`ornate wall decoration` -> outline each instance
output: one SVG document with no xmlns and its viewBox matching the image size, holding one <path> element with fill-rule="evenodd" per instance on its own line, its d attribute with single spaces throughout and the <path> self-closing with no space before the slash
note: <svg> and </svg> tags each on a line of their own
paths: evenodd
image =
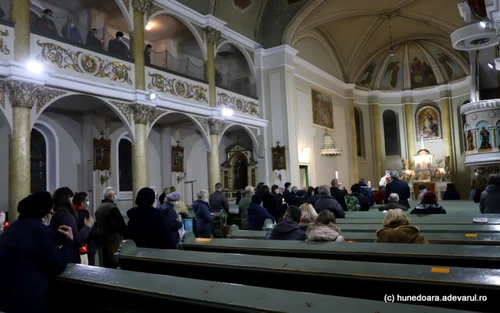
<svg viewBox="0 0 500 313">
<path fill-rule="evenodd" d="M 156 5 L 152 4 L 152 5 L 148 7 L 145 13 L 146 15 L 146 20 L 148 20 L 151 16 L 160 11 L 164 9 Z"/>
<path fill-rule="evenodd" d="M 196 24 L 192 23 L 193 26 L 196 30 L 200 36 L 202 40 L 205 40 L 205 29 L 200 26 Z"/>
<path fill-rule="evenodd" d="M 254 102 L 250 101 L 246 101 L 245 99 L 235 96 L 231 96 L 223 92 L 217 94 L 218 98 L 217 102 L 217 106 L 225 106 L 239 112 L 252 115 L 258 115 L 258 104 Z"/>
<path fill-rule="evenodd" d="M 138 104 L 131 104 L 130 107 L 133 114 L 135 124 L 140 124 L 153 125 L 156 120 L 161 116 L 167 112 L 167 110 L 162 109 L 151 106 Z"/>
<path fill-rule="evenodd" d="M 210 119 L 208 120 L 209 134 L 212 135 L 221 135 L 222 131 L 225 129 L 228 124 L 228 123 L 223 120 L 215 119 Z"/>
<path fill-rule="evenodd" d="M 258 138 L 258 129 L 256 128 L 249 128 L 252 133 L 255 137 L 256 138 Z"/>
<path fill-rule="evenodd" d="M 0 52 L 5 54 L 6 55 L 10 55 L 10 51 L 7 45 L 4 45 L 3 41 L 4 37 L 10 36 L 8 30 L 2 31 L 0 29 Z"/>
<path fill-rule="evenodd" d="M 5 87 L 4 83 L 0 83 L 0 106 L 4 109 L 5 109 L 6 103 L 5 98 L 6 96 Z"/>
<path fill-rule="evenodd" d="M 132 6 L 135 12 L 136 11 L 137 11 L 145 13 L 149 8 L 149 7 L 153 5 L 152 2 L 152 0 L 132 0 Z"/>
<path fill-rule="evenodd" d="M 68 93 L 65 91 L 48 88 L 44 86 L 22 81 L 9 80 L 4 82 L 4 90 L 8 91 L 10 102 L 13 107 L 26 107 L 31 108 L 35 105 L 37 109 L 37 113 L 47 105 L 51 101 L 55 98 Z"/>
<path fill-rule="evenodd" d="M 127 9 L 128 10 L 130 10 L 130 0 L 122 0 L 122 1 Z"/>
<path fill-rule="evenodd" d="M 209 42 L 214 43 L 215 47 L 219 46 L 220 43 L 224 40 L 221 35 L 221 32 L 218 30 L 211 27 L 206 27 L 204 30 L 205 38 L 207 43 Z"/>
<path fill-rule="evenodd" d="M 206 118 L 200 117 L 195 117 L 195 118 L 199 123 L 202 128 L 207 135 L 209 134 L 209 127 L 208 120 Z"/>
<path fill-rule="evenodd" d="M 187 82 L 179 80 L 175 78 L 169 78 L 164 76 L 160 74 L 152 73 L 147 73 L 151 77 L 151 81 L 148 85 L 148 89 L 152 89 L 158 92 L 172 94 L 172 95 L 188 99 L 192 99 L 199 102 L 208 103 L 207 90 L 205 87 L 198 85 L 191 84 Z"/>
<path fill-rule="evenodd" d="M 438 139 L 442 138 L 442 128 L 440 112 L 436 108 L 432 106 L 425 106 L 418 111 L 416 115 L 416 135 L 419 140 L 422 136 L 426 140 L 431 140 Z"/>
<path fill-rule="evenodd" d="M 117 101 L 110 101 L 110 103 L 116 107 L 124 116 L 130 125 L 132 122 L 132 108 L 130 103 L 125 103 Z"/>
<path fill-rule="evenodd" d="M 112 62 L 90 54 L 80 51 L 72 51 L 53 43 L 41 43 L 38 39 L 37 45 L 43 48 L 38 58 L 44 61 L 49 65 L 64 69 L 71 69 L 82 74 L 88 74 L 100 78 L 108 78 L 114 82 L 125 83 L 132 86 L 132 81 L 130 75 L 131 67 L 119 62 Z"/>
</svg>

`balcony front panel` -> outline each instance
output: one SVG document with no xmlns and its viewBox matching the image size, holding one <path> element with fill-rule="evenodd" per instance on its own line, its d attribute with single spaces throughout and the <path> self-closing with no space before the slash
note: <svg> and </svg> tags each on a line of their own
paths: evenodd
<svg viewBox="0 0 500 313">
<path fill-rule="evenodd" d="M 259 104 L 258 100 L 235 93 L 221 88 L 217 88 L 217 106 L 229 108 L 238 113 L 259 117 Z"/>
<path fill-rule="evenodd" d="M 134 64 L 99 53 L 42 36 L 31 34 L 31 58 L 35 58 L 47 66 L 59 73 L 73 76 L 98 82 L 126 88 L 135 88 L 135 79 Z"/>
<path fill-rule="evenodd" d="M 15 28 L 0 24 L 0 60 L 2 60 L 9 61 L 14 60 L 14 29 Z"/>
<path fill-rule="evenodd" d="M 192 102 L 197 104 L 208 105 L 208 85 L 205 83 L 190 79 L 167 72 L 158 70 L 146 66 L 146 86 L 148 91 L 153 92 L 162 96 L 167 97 L 175 98 L 180 100 Z"/>
</svg>

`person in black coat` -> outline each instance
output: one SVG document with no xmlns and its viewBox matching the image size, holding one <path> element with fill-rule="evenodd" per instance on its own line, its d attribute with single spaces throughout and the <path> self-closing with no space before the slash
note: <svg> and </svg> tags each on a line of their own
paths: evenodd
<svg viewBox="0 0 500 313">
<path fill-rule="evenodd" d="M 370 201 L 368 197 L 363 194 L 362 193 L 362 186 L 359 184 L 355 184 L 351 186 L 351 188 L 352 196 L 356 197 L 358 200 L 360 204 L 360 211 L 369 211 L 370 207 Z"/>
<path fill-rule="evenodd" d="M 410 205 L 408 201 L 411 195 L 410 193 L 410 189 L 409 185 L 405 182 L 399 179 L 399 173 L 396 171 L 392 171 L 390 175 L 391 181 L 386 186 L 386 195 L 384 201 L 386 205 L 388 202 L 388 198 L 390 194 L 394 193 L 398 194 L 400 199 L 398 203 L 410 209 Z"/>
<path fill-rule="evenodd" d="M 135 242 L 137 247 L 157 249 L 174 249 L 177 245 L 173 246 L 171 238 L 172 234 L 163 213 L 154 207 L 156 200 L 156 195 L 153 189 L 146 187 L 138 191 L 135 202 L 137 206 L 127 211 L 127 215 L 129 218 L 128 224 L 127 239 L 131 239 Z"/>
<path fill-rule="evenodd" d="M 20 201 L 17 209 L 20 214 L 19 219 L 12 224 L 0 237 L 0 267 L 2 271 L 0 290 L 0 311 L 15 313 L 49 313 L 50 284 L 55 277 L 64 271 L 66 265 L 72 261 L 74 248 L 72 228 L 63 224 L 56 229 L 63 239 L 58 247 L 54 240 L 54 234 L 51 228 L 47 227 L 53 214 L 53 203 L 49 192 L 37 192 Z"/>
<path fill-rule="evenodd" d="M 74 246 L 72 263 L 81 264 L 80 253 L 80 248 L 84 245 L 86 240 L 89 235 L 94 224 L 94 219 L 91 217 L 85 219 L 83 228 L 80 232 L 77 225 L 78 215 L 72 204 L 72 198 L 74 195 L 72 191 L 67 187 L 61 187 L 54 192 L 53 199 L 55 213 L 50 222 L 50 227 L 55 230 L 59 229 L 61 225 L 67 225 L 73 230 Z M 60 234 L 56 234 L 56 244 L 61 245 L 66 241 L 66 237 L 59 233 Z"/>
<path fill-rule="evenodd" d="M 345 218 L 345 213 L 338 201 L 330 195 L 329 189 L 327 185 L 323 185 L 318 188 L 320 198 L 316 202 L 314 206 L 315 209 L 318 214 L 324 210 L 329 210 L 334 214 L 336 218 Z"/>
<path fill-rule="evenodd" d="M 263 207 L 267 209 L 270 214 L 277 220 L 281 218 L 284 214 L 281 214 L 282 208 L 282 202 L 280 197 L 276 197 L 271 193 L 271 189 L 266 185 L 265 185 L 260 188 L 260 193 L 262 196 L 263 203 Z"/>
<path fill-rule="evenodd" d="M 125 43 L 123 42 L 124 38 L 124 34 L 120 31 L 115 34 L 115 39 L 110 40 L 108 44 L 108 51 L 107 51 L 109 55 L 123 59 L 129 59 L 130 57 L 130 53 L 129 49 Z"/>
<path fill-rule="evenodd" d="M 306 235 L 304 231 L 300 228 L 299 224 L 301 219 L 301 211 L 299 207 L 295 206 L 290 206 L 286 211 L 285 215 L 282 221 L 278 223 L 275 227 L 268 232 L 265 239 L 284 240 L 300 240 L 302 241 L 306 239 Z"/>
<path fill-rule="evenodd" d="M 205 190 L 201 190 L 197 195 L 198 200 L 193 203 L 193 209 L 195 213 L 197 221 L 197 230 L 200 238 L 211 238 L 212 232 L 213 223 L 214 215 L 211 214 L 211 210 L 209 206 L 208 201 L 209 193 Z"/>
<path fill-rule="evenodd" d="M 334 197 L 337 202 L 341 205 L 342 209 L 342 210 L 347 211 L 347 206 L 345 201 L 345 197 L 347 193 L 343 190 L 340 189 L 339 186 L 340 185 L 338 179 L 334 179 L 331 181 L 331 185 L 330 192 L 331 196 Z"/>
<path fill-rule="evenodd" d="M 170 243 L 169 248 L 176 249 L 177 246 L 182 238 L 180 238 L 179 230 L 183 227 L 182 220 L 181 216 L 176 212 L 174 208 L 178 203 L 180 199 L 180 193 L 176 192 L 173 192 L 165 196 L 165 201 L 160 210 L 163 214 L 163 218 L 165 219 L 167 224 L 170 231 Z"/>
<path fill-rule="evenodd" d="M 88 32 L 86 38 L 86 45 L 93 49 L 97 51 L 102 51 L 102 44 L 101 40 L 97 37 L 98 35 L 98 30 L 94 28 Z"/>
<path fill-rule="evenodd" d="M 77 223 L 78 231 L 81 232 L 85 225 L 85 220 L 91 216 L 89 211 L 86 209 L 90 206 L 90 202 L 88 199 L 88 194 L 84 192 L 77 192 L 72 199 L 73 205 L 78 215 Z M 80 249 L 80 254 L 87 254 L 88 258 L 88 265 L 95 265 L 95 256 L 97 252 L 97 245 L 99 238 L 99 231 L 94 223 L 89 235 L 85 241 L 86 249 Z"/>
</svg>

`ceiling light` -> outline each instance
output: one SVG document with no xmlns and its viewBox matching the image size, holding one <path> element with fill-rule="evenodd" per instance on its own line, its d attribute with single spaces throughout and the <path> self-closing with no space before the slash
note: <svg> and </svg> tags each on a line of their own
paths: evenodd
<svg viewBox="0 0 500 313">
<path fill-rule="evenodd" d="M 224 108 L 221 111 L 221 115 L 225 117 L 228 117 L 233 116 L 234 111 L 232 109 Z"/>
<path fill-rule="evenodd" d="M 152 24 L 151 23 L 147 23 L 147 25 L 145 27 L 146 30 L 148 31 L 152 29 Z"/>
<path fill-rule="evenodd" d="M 157 99 L 157 95 L 154 93 L 150 93 L 148 96 L 149 100 L 150 100 L 152 101 Z"/>
<path fill-rule="evenodd" d="M 42 72 L 43 68 L 42 64 L 40 62 L 34 61 L 29 61 L 26 65 L 26 67 L 28 70 L 29 71 L 36 74 L 40 74 Z"/>
<path fill-rule="evenodd" d="M 495 65 L 491 62 L 489 62 L 488 65 L 490 68 L 490 69 L 494 69 L 495 67 Z"/>
<path fill-rule="evenodd" d="M 481 21 L 480 24 L 481 27 L 485 29 L 487 26 L 487 22 Z"/>
</svg>

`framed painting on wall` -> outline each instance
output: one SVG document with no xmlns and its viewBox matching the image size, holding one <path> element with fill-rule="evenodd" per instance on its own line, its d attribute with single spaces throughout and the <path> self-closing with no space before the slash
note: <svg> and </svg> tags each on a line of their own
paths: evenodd
<svg viewBox="0 0 500 313">
<path fill-rule="evenodd" d="M 183 173 L 184 171 L 183 164 L 184 152 L 184 148 L 179 145 L 177 142 L 177 146 L 173 146 L 172 149 L 172 172 L 178 172 Z"/>
<path fill-rule="evenodd" d="M 111 166 L 110 159 L 111 144 L 111 140 L 107 140 L 102 137 L 100 139 L 94 138 L 93 141 L 93 156 L 94 170 L 104 171 L 109 170 Z"/>
<path fill-rule="evenodd" d="M 285 147 L 283 146 L 280 147 L 278 142 L 276 147 L 272 147 L 272 170 L 286 170 L 286 160 Z"/>
<path fill-rule="evenodd" d="M 416 118 L 416 124 L 417 140 L 419 140 L 423 137 L 424 140 L 434 140 L 442 138 L 442 128 L 440 112 L 436 108 L 432 106 L 426 106 L 417 111 Z"/>
<path fill-rule="evenodd" d="M 332 95 L 311 87 L 311 98 L 313 118 L 313 125 L 332 130 L 334 130 L 333 111 L 333 101 Z"/>
</svg>

